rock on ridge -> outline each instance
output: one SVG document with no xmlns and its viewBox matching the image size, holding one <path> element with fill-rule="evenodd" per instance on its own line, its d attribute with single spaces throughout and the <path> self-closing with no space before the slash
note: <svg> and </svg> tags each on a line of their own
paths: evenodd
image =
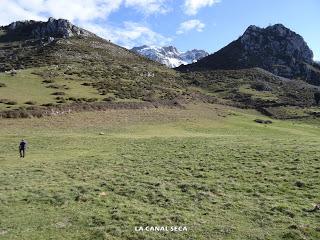
<svg viewBox="0 0 320 240">
<path fill-rule="evenodd" d="M 56 38 L 68 38 L 76 36 L 85 37 L 96 36 L 96 35 L 88 31 L 74 25 L 70 21 L 63 19 L 55 19 L 51 17 L 47 22 L 35 21 L 32 20 L 28 21 L 20 21 L 14 22 L 9 25 L 5 27 L 9 34 L 20 33 L 25 37 L 36 39 L 47 38 L 51 37 Z"/>
</svg>

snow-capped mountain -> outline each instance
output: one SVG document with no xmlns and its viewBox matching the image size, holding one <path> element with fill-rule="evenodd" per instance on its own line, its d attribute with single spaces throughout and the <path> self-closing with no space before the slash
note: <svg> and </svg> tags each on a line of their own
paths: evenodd
<svg viewBox="0 0 320 240">
<path fill-rule="evenodd" d="M 150 59 L 166 65 L 171 68 L 177 67 L 183 64 L 184 65 L 196 62 L 196 61 L 209 55 L 206 51 L 202 50 L 196 50 L 196 49 L 185 52 L 181 52 L 176 48 L 172 46 L 162 47 L 151 46 L 143 45 L 145 46 L 131 48 L 133 49 L 130 50 L 146 57 Z"/>
</svg>

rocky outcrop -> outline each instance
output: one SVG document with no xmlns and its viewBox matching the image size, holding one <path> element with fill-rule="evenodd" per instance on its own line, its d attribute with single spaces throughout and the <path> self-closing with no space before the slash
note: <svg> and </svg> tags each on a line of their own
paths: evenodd
<svg viewBox="0 0 320 240">
<path fill-rule="evenodd" d="M 302 79 L 314 85 L 320 85 L 320 66 L 313 61 L 313 53 L 301 36 L 287 28 L 281 24 L 277 24 L 266 28 L 262 28 L 255 26 L 249 26 L 242 36 L 219 51 L 193 64 L 178 68 L 183 71 L 190 71 L 216 69 L 239 69 L 255 67 L 259 67 L 280 76 L 292 79 Z"/>
<path fill-rule="evenodd" d="M 95 36 L 94 34 L 88 31 L 74 25 L 70 21 L 63 19 L 59 19 L 49 18 L 47 22 L 35 21 L 32 20 L 28 21 L 20 21 L 14 22 L 7 26 L 1 28 L 7 33 L 5 37 L 11 40 L 41 39 L 45 38 L 49 39 L 56 38 L 68 38 L 77 36 L 78 37 L 86 37 Z"/>
<path fill-rule="evenodd" d="M 172 46 L 162 47 L 149 46 L 143 45 L 145 46 L 131 48 L 131 52 L 132 51 L 148 58 L 159 63 L 164 64 L 169 67 L 172 68 L 179 67 L 177 66 L 193 63 L 204 57 L 208 56 L 209 54 L 203 50 L 196 50 L 196 49 L 185 52 L 180 52 L 176 47 Z"/>
</svg>

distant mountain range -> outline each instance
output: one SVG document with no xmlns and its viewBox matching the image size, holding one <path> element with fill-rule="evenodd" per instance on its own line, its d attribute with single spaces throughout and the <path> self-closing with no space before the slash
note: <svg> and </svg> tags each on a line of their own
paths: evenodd
<svg viewBox="0 0 320 240">
<path fill-rule="evenodd" d="M 148 58 L 154 61 L 164 64 L 172 69 L 181 65 L 184 65 L 196 62 L 201 59 L 209 55 L 210 54 L 203 50 L 198 50 L 196 49 L 185 52 L 180 52 L 176 47 L 172 46 L 162 47 L 151 46 L 143 45 L 145 46 L 135 47 L 130 50 Z"/>
<path fill-rule="evenodd" d="M 279 76 L 285 77 L 291 79 L 302 79 L 313 85 L 320 85 L 320 69 L 319 64 L 313 61 L 313 53 L 301 36 L 287 28 L 281 24 L 276 24 L 265 28 L 261 28 L 253 25 L 248 27 L 242 36 L 217 52 L 204 58 L 193 64 L 185 66 L 180 66 L 178 70 L 185 71 L 198 71 L 224 69 L 225 70 L 232 70 L 259 67 Z"/>
</svg>

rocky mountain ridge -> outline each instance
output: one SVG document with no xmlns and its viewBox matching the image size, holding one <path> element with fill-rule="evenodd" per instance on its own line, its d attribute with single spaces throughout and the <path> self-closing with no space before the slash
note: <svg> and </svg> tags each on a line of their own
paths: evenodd
<svg viewBox="0 0 320 240">
<path fill-rule="evenodd" d="M 301 79 L 306 81 L 311 84 L 320 85 L 320 69 L 318 64 L 313 61 L 313 53 L 304 40 L 300 35 L 292 31 L 281 24 L 276 24 L 265 28 L 262 28 L 252 25 L 248 27 L 242 36 L 217 52 L 204 58 L 193 64 L 186 66 L 181 66 L 178 70 L 185 71 L 197 71 L 221 69 L 242 69 L 246 68 L 259 67 L 280 76 L 292 79 Z"/>
<path fill-rule="evenodd" d="M 5 35 L 0 36 L 0 42 L 8 41 L 10 39 L 11 41 L 16 40 L 16 41 L 23 40 L 32 39 L 55 38 L 63 38 L 76 37 L 74 36 L 81 37 L 96 37 L 96 35 L 90 32 L 72 24 L 70 21 L 63 19 L 57 19 L 50 17 L 47 22 L 28 20 L 30 21 L 17 21 L 10 24 L 6 26 L 0 27 L 0 31 L 5 32 Z"/>
<path fill-rule="evenodd" d="M 193 63 L 209 55 L 206 51 L 202 50 L 199 50 L 195 49 L 184 52 L 180 52 L 176 47 L 172 46 L 162 47 L 151 46 L 143 45 L 145 46 L 135 47 L 130 50 L 148 58 L 154 61 L 164 64 L 169 67 L 172 68 L 179 67 L 177 66 Z"/>
</svg>

